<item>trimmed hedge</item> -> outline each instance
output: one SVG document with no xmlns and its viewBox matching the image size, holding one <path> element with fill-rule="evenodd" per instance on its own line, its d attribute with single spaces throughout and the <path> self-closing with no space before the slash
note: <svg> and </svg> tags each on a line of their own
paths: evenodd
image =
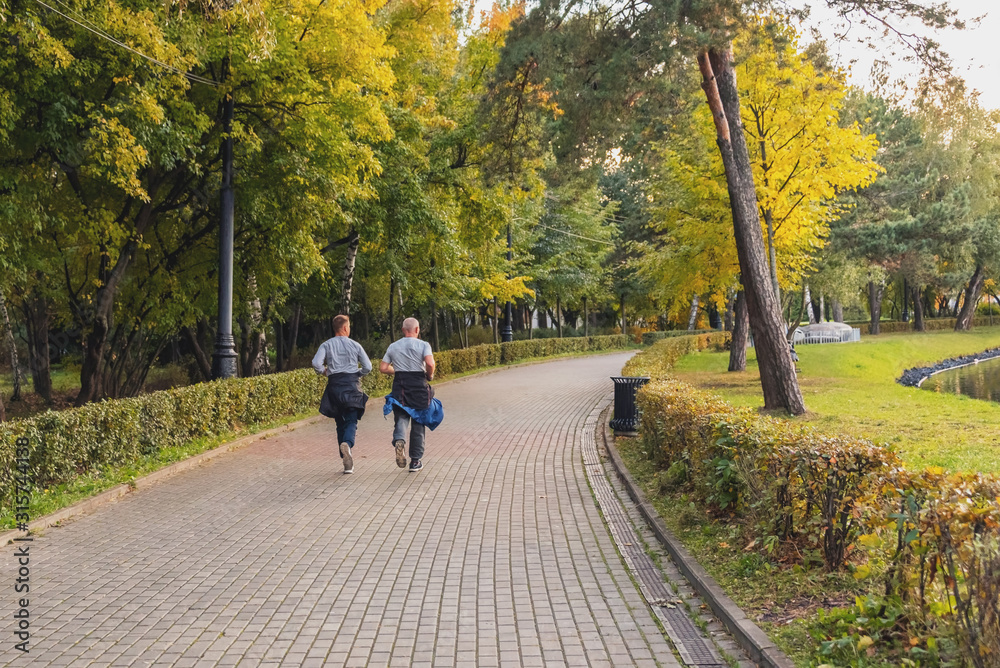
<svg viewBox="0 0 1000 668">
<path fill-rule="evenodd" d="M 643 345 L 651 345 L 663 339 L 668 338 L 687 336 L 694 334 L 716 333 L 720 330 L 708 329 L 691 331 L 685 330 L 673 330 L 661 331 L 643 332 L 641 339 Z"/>
<path fill-rule="evenodd" d="M 924 318 L 924 331 L 954 330 L 957 318 L 938 318 L 930 319 Z M 879 321 L 880 333 L 893 333 L 913 331 L 913 321 L 906 322 L 898 321 Z M 974 316 L 973 321 L 973 327 L 986 327 L 991 326 L 991 318 L 987 316 Z M 870 327 L 870 320 L 864 321 L 854 321 L 844 323 L 855 327 L 862 328 L 864 332 L 868 332 Z M 995 317 L 992 324 L 1000 325 L 1000 317 Z"/>
<path fill-rule="evenodd" d="M 127 464 L 165 448 L 180 445 L 200 437 L 221 435 L 244 426 L 262 424 L 317 408 L 327 380 L 308 368 L 284 373 L 199 384 L 130 398 L 95 403 L 62 411 L 52 411 L 27 419 L 0 423 L 0 507 L 10 509 L 14 487 L 16 439 L 28 438 L 30 475 L 36 487 L 47 487 L 105 467 Z M 535 357 L 573 352 L 621 349 L 628 345 L 625 335 L 522 341 L 435 353 L 438 378 Z M 386 395 L 391 389 L 391 377 L 378 373 L 378 360 L 373 360 L 375 370 L 363 378 L 362 387 L 371 396 Z"/>
<path fill-rule="evenodd" d="M 901 626 L 911 644 L 904 650 L 919 659 L 919 652 L 945 652 L 976 667 L 997 666 L 1000 659 L 1000 478 L 979 474 L 947 474 L 937 467 L 920 472 L 905 471 L 894 452 L 863 439 L 823 433 L 738 408 L 669 377 L 668 372 L 681 355 L 712 345 L 698 337 L 664 340 L 630 360 L 623 374 L 652 376 L 636 397 L 641 410 L 641 434 L 649 455 L 671 484 L 681 481 L 695 496 L 742 525 L 746 539 L 760 550 L 777 554 L 784 563 L 822 562 L 828 570 L 851 569 L 859 579 L 877 578 L 877 584 L 850 626 L 848 642 L 830 640 L 829 648 L 845 647 L 849 654 L 864 635 L 898 641 Z M 948 638 L 955 644 L 947 651 L 936 639 Z"/>
</svg>

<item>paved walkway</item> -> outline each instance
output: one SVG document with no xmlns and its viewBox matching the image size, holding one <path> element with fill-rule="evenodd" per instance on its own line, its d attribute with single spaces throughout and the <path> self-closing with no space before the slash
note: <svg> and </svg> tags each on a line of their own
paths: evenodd
<svg viewBox="0 0 1000 668">
<path fill-rule="evenodd" d="M 11 546 L 2 552 L 0 661 L 13 665 L 66 666 L 220 665 L 357 666 L 678 666 L 677 657 L 625 567 L 588 486 L 581 447 L 585 420 L 611 389 L 609 377 L 620 370 L 628 354 L 615 354 L 514 368 L 450 383 L 436 389 L 446 408 L 445 424 L 429 435 L 424 471 L 411 474 L 395 466 L 390 445 L 391 425 L 372 404 L 359 428 L 354 475 L 342 475 L 332 421 L 325 420 L 247 447 L 57 528 L 47 530 L 31 546 L 31 654 L 15 651 L 11 615 L 15 566 Z"/>
</svg>

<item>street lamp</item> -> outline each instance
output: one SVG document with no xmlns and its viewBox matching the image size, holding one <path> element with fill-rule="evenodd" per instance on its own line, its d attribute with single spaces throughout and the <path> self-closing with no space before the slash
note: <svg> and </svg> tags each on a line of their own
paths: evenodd
<svg viewBox="0 0 1000 668">
<path fill-rule="evenodd" d="M 225 136 L 222 148 L 223 155 L 219 244 L 219 285 L 217 330 L 212 360 L 212 380 L 237 377 L 237 358 L 232 331 L 233 304 L 232 300 L 233 284 L 234 210 L 234 195 L 232 186 L 233 164 L 233 149 L 232 124 L 234 113 L 234 102 L 232 92 L 226 94 L 223 110 L 223 120 Z M 229 61 L 227 57 L 223 63 L 223 78 L 227 78 Z"/>
<path fill-rule="evenodd" d="M 508 299 L 505 305 L 505 309 L 504 322 L 500 332 L 500 337 L 502 342 L 510 342 L 513 340 L 512 323 L 512 302 Z M 507 250 L 508 272 L 507 276 L 508 282 L 511 278 L 509 271 L 510 264 L 512 260 L 512 238 L 511 223 L 508 221 L 507 230 Z"/>
</svg>

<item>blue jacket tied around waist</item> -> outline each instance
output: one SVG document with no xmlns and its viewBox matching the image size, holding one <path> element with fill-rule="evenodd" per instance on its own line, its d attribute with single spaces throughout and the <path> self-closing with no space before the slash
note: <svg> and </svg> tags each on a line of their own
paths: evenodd
<svg viewBox="0 0 1000 668">
<path fill-rule="evenodd" d="M 406 412 L 413 420 L 427 427 L 433 431 L 443 420 L 444 416 L 443 406 L 439 399 L 434 398 L 434 391 L 427 382 L 422 372 L 396 372 L 394 375 L 392 392 L 385 397 L 385 404 L 383 408 L 383 413 L 386 417 L 395 406 Z"/>
</svg>

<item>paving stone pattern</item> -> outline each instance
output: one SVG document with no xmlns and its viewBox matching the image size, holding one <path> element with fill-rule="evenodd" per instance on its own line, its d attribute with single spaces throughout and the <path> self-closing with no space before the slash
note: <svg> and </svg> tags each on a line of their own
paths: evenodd
<svg viewBox="0 0 1000 668">
<path fill-rule="evenodd" d="M 343 475 L 331 419 L 253 444 L 41 535 L 31 545 L 31 644 L 28 656 L 13 649 L 14 547 L 6 546 L 0 556 L 0 664 L 56 666 L 325 666 L 679 666 L 675 653 L 622 562 L 586 481 L 581 451 L 586 419 L 611 389 L 609 377 L 619 372 L 628 354 L 615 354 L 526 366 L 473 377 L 437 388 L 446 409 L 446 422 L 428 437 L 424 471 L 412 474 L 394 465 L 390 423 L 372 403 L 358 430 L 354 475 Z"/>
</svg>

